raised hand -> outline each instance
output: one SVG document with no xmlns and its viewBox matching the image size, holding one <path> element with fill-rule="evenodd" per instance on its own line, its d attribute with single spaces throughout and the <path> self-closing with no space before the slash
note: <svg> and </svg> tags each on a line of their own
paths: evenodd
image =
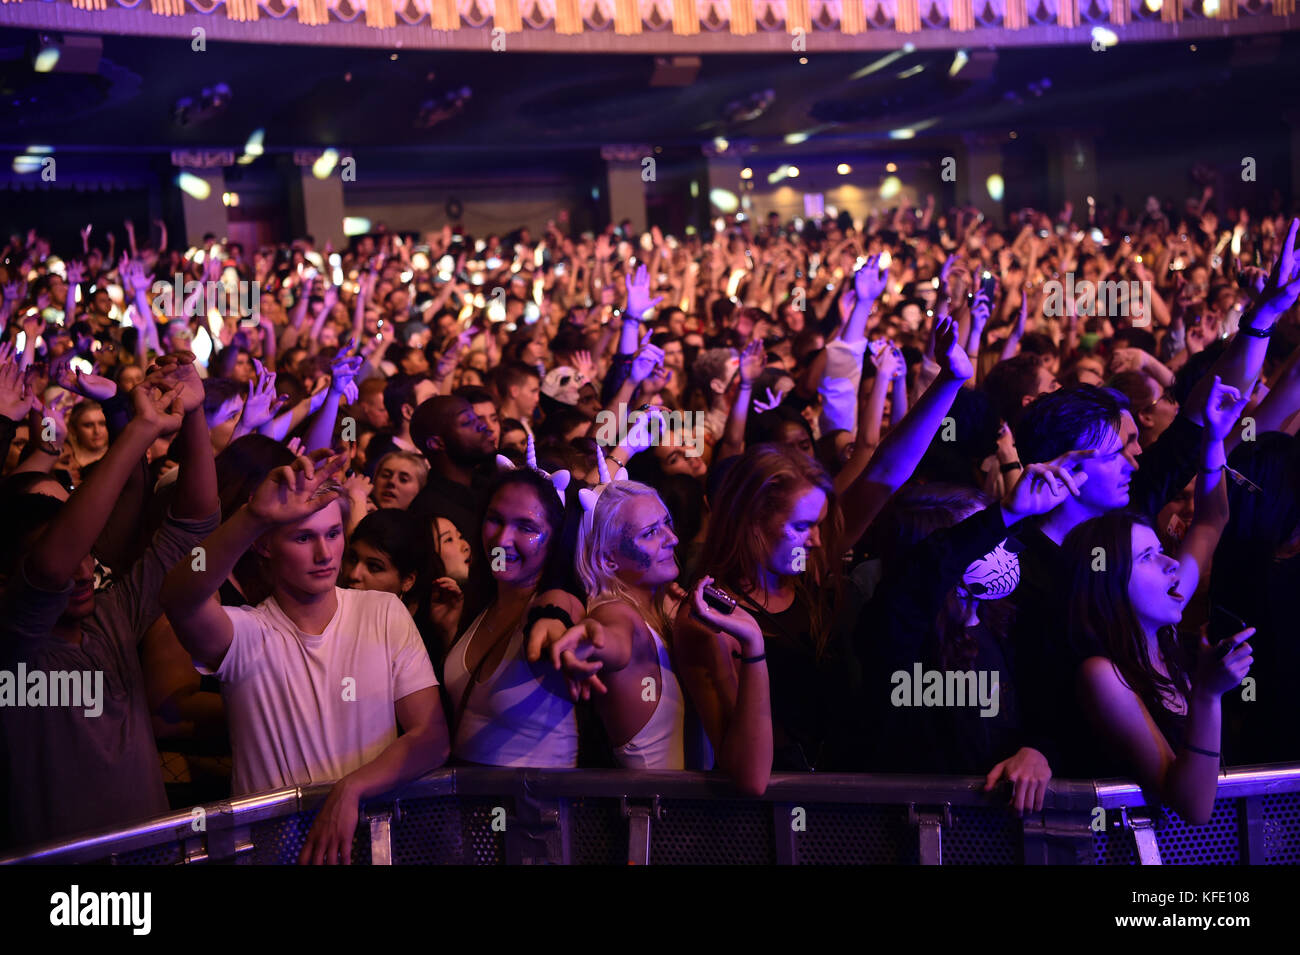
<svg viewBox="0 0 1300 955">
<path fill-rule="evenodd" d="M 185 414 L 202 409 L 205 391 L 204 384 L 194 364 L 195 356 L 189 352 L 172 352 L 158 357 L 151 370 L 156 371 L 168 384 L 181 384 L 185 385 L 183 404 Z"/>
<path fill-rule="evenodd" d="M 936 321 L 932 336 L 935 360 L 942 372 L 960 381 L 969 380 L 975 373 L 969 357 L 959 341 L 958 322 L 949 316 Z"/>
<path fill-rule="evenodd" d="M 738 373 L 742 384 L 752 384 L 762 373 L 765 367 L 765 355 L 761 339 L 755 338 L 749 342 L 741 353 Z"/>
<path fill-rule="evenodd" d="M 652 423 L 656 432 L 662 435 L 666 429 L 666 422 L 662 411 L 657 407 L 652 407 L 647 411 L 643 411 L 629 428 L 625 439 L 621 446 L 633 455 L 639 453 L 649 447 L 653 439 Z"/>
<path fill-rule="evenodd" d="M 645 313 L 663 301 L 663 296 L 658 296 L 650 300 L 650 279 L 647 267 L 643 264 L 637 268 L 635 275 L 626 276 L 627 301 L 626 312 L 632 319 L 639 321 Z"/>
<path fill-rule="evenodd" d="M 588 382 L 594 381 L 596 366 L 590 351 L 583 351 L 578 351 L 573 354 L 573 363 L 578 376 L 584 379 Z"/>
<path fill-rule="evenodd" d="M 643 335 L 639 346 L 630 363 L 630 374 L 632 382 L 638 385 L 652 374 L 656 367 L 662 366 L 664 355 L 663 349 L 650 343 L 652 332 L 647 330 Z"/>
<path fill-rule="evenodd" d="M 72 261 L 67 263 L 66 268 L 67 281 L 70 286 L 80 285 L 84 278 L 84 264 L 78 261 Z"/>
<path fill-rule="evenodd" d="M 1207 434 L 1210 440 L 1217 442 L 1222 441 L 1230 434 L 1236 423 L 1238 415 L 1246 400 L 1236 388 L 1222 383 L 1220 377 L 1216 375 L 1206 397 L 1206 404 L 1203 412 Z"/>
<path fill-rule="evenodd" d="M 887 342 L 885 346 L 870 357 L 880 380 L 886 382 L 892 382 L 903 376 L 906 372 L 906 362 L 901 352 L 891 343 Z"/>
<path fill-rule="evenodd" d="M 15 360 L 13 346 L 7 343 L 0 343 L 0 415 L 14 422 L 21 422 L 37 401 L 26 379 L 24 372 Z"/>
<path fill-rule="evenodd" d="M 355 402 L 357 390 L 353 380 L 364 363 L 364 358 L 358 355 L 349 357 L 348 354 L 355 345 L 354 339 L 345 350 L 340 351 L 331 364 L 330 387 L 333 391 L 346 398 L 349 403 Z"/>
<path fill-rule="evenodd" d="M 880 255 L 871 255 L 855 274 L 854 279 L 854 289 L 856 293 L 858 304 L 867 305 L 874 303 L 886 287 L 888 276 L 888 270 L 880 266 Z"/>
<path fill-rule="evenodd" d="M 180 430 L 184 416 L 183 392 L 187 390 L 183 383 L 171 383 L 158 373 L 147 378 L 131 392 L 136 421 L 141 421 L 157 431 L 159 436 L 170 435 Z M 200 404 L 203 397 L 200 392 Z"/>
<path fill-rule="evenodd" d="M 765 389 L 766 393 L 766 401 L 755 397 L 753 401 L 753 406 L 754 410 L 760 413 L 765 413 L 778 407 L 781 403 L 785 396 L 786 392 L 775 392 L 769 387 Z"/>
<path fill-rule="evenodd" d="M 373 485 L 370 479 L 363 474 L 350 475 L 343 483 L 343 490 L 350 503 L 354 513 L 364 513 L 377 509 L 370 499 L 373 489 Z"/>
<path fill-rule="evenodd" d="M 105 377 L 71 370 L 71 360 L 76 356 L 71 351 L 52 362 L 50 369 L 50 379 L 61 388 L 87 398 L 101 402 L 113 397 L 117 391 L 117 385 Z"/>
<path fill-rule="evenodd" d="M 1070 451 L 1049 462 L 1032 464 L 1022 472 L 1018 481 L 1007 493 L 1002 503 L 1003 509 L 1016 520 L 1048 512 L 1072 495 L 1077 497 L 1089 476 L 1079 468 L 1084 460 L 1096 454 L 1094 449 Z"/>
<path fill-rule="evenodd" d="M 256 374 L 250 384 L 248 397 L 245 401 L 241 423 L 242 427 L 248 430 L 255 430 L 270 421 L 280 409 L 284 401 L 277 397 L 275 373 L 267 371 L 259 360 L 254 359 Z"/>
<path fill-rule="evenodd" d="M 1297 232 L 1300 228 L 1300 219 L 1292 219 L 1278 259 L 1271 270 L 1263 288 L 1259 305 L 1260 316 L 1269 321 L 1279 319 L 1300 297 L 1300 256 L 1295 247 Z"/>
<path fill-rule="evenodd" d="M 309 516 L 336 500 L 341 492 L 339 488 L 326 486 L 346 461 L 346 454 L 331 454 L 324 458 L 318 453 L 316 460 L 300 455 L 291 466 L 286 466 L 273 470 L 254 493 L 248 505 L 251 514 L 265 523 L 275 525 L 289 524 Z"/>
</svg>

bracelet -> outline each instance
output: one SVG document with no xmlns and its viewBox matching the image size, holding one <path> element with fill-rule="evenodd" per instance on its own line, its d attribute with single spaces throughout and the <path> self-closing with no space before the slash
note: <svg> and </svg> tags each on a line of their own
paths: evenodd
<svg viewBox="0 0 1300 955">
<path fill-rule="evenodd" d="M 605 454 L 606 460 L 614 463 L 618 469 L 622 469 L 626 467 L 626 462 L 620 461 L 613 453 L 606 455 Z"/>
<path fill-rule="evenodd" d="M 1198 754 L 1218 759 L 1222 756 L 1219 752 L 1203 749 L 1184 741 L 1183 748 Z"/>
<path fill-rule="evenodd" d="M 765 652 L 754 656 L 746 657 L 734 650 L 732 653 L 733 658 L 738 659 L 743 664 L 751 664 L 761 662 L 765 660 L 766 656 Z"/>
<path fill-rule="evenodd" d="M 1023 465 L 1018 461 L 1003 464 L 999 467 L 1002 474 L 1006 474 L 1016 470 L 1023 470 Z"/>
<path fill-rule="evenodd" d="M 532 626 L 540 619 L 554 619 L 564 624 L 566 628 L 572 628 L 574 624 L 570 614 L 558 606 L 552 605 L 531 608 L 526 621 L 525 631 L 531 630 Z"/>
<path fill-rule="evenodd" d="M 1224 465 L 1220 465 L 1213 467 L 1204 467 L 1200 469 L 1200 473 L 1207 475 L 1216 474 L 1224 469 Z"/>
<path fill-rule="evenodd" d="M 1271 338 L 1275 326 L 1271 326 L 1267 329 L 1258 329 L 1244 326 L 1239 328 L 1240 333 L 1252 337 L 1263 339 Z"/>
</svg>

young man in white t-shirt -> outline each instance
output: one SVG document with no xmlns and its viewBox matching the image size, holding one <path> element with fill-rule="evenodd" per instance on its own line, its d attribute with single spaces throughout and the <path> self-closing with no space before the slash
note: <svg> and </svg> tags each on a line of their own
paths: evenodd
<svg viewBox="0 0 1300 955">
<path fill-rule="evenodd" d="M 411 616 L 398 599 L 388 593 L 339 589 L 336 584 L 345 544 L 338 485 L 329 479 L 345 462 L 341 454 L 322 461 L 299 457 L 292 466 L 274 470 L 246 504 L 203 542 L 206 565 L 185 561 L 168 576 L 160 598 L 180 640 L 199 666 L 222 680 L 235 761 L 233 787 L 235 795 L 327 781 L 336 781 L 307 839 L 299 861 L 348 865 L 361 802 L 444 764 L 449 754 L 449 738 L 433 669 Z M 216 598 L 217 589 L 250 546 L 264 558 L 274 593 L 258 607 L 224 608 Z"/>
</svg>

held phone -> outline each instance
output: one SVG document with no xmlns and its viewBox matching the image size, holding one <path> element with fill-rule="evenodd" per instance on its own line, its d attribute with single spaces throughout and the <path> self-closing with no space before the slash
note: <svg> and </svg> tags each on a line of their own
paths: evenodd
<svg viewBox="0 0 1300 955">
<path fill-rule="evenodd" d="M 734 612 L 738 602 L 719 587 L 710 584 L 703 588 L 702 595 L 704 602 L 709 606 L 720 613 L 728 615 Z"/>
<path fill-rule="evenodd" d="M 1232 651 L 1235 645 L 1230 641 L 1234 635 L 1250 627 L 1242 618 L 1219 605 L 1214 605 L 1211 610 L 1208 639 L 1215 648 L 1215 655 L 1217 659 L 1222 660 Z"/>
<path fill-rule="evenodd" d="M 981 290 L 991 302 L 994 300 L 997 286 L 997 278 L 989 273 L 985 272 L 981 281 Z"/>
</svg>

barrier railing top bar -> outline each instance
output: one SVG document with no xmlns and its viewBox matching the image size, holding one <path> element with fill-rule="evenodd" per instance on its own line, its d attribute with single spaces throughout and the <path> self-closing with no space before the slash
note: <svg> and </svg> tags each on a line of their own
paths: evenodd
<svg viewBox="0 0 1300 955">
<path fill-rule="evenodd" d="M 724 777 L 718 773 L 608 770 L 542 770 L 483 767 L 455 767 L 438 770 L 395 791 L 368 801 L 368 806 L 381 806 L 395 801 L 446 796 L 515 796 L 545 798 L 744 800 Z M 82 835 L 69 840 L 31 847 L 0 858 L 0 864 L 88 862 L 157 845 L 199 837 L 204 832 L 245 826 L 314 808 L 325 800 L 331 785 L 323 784 L 248 795 L 171 813 L 127 827 Z M 1005 788 L 986 794 L 983 777 L 935 777 L 902 775 L 781 773 L 772 775 L 767 791 L 757 802 L 776 803 L 986 806 L 1001 806 L 1005 801 Z M 1095 807 L 1144 806 L 1146 800 L 1138 784 L 1125 780 L 1093 781 L 1053 780 L 1044 800 L 1045 810 L 1086 813 Z M 1274 765 L 1237 768 L 1219 777 L 1219 797 L 1234 797 L 1300 790 L 1300 766 Z M 206 828 L 195 828 L 196 809 L 202 809 Z"/>
<path fill-rule="evenodd" d="M 603 798 L 637 797 L 735 799 L 742 798 L 725 778 L 716 773 L 607 770 L 517 770 L 486 767 L 458 768 L 432 774 L 412 783 L 394 794 L 401 799 L 445 794 L 449 776 L 455 793 L 465 795 L 494 795 L 521 787 L 551 796 Z M 990 805 L 997 802 L 997 795 L 984 792 L 984 777 L 934 777 L 911 775 L 778 773 L 772 776 L 762 801 L 783 803 L 795 800 L 848 803 L 924 803 L 962 805 Z M 1044 804 L 1051 809 L 1087 811 L 1096 805 L 1095 788 L 1091 782 L 1053 780 Z"/>
<path fill-rule="evenodd" d="M 1220 775 L 1217 793 L 1218 798 L 1228 798 L 1266 794 L 1273 791 L 1294 791 L 1300 788 L 1300 766 L 1262 765 L 1231 769 Z M 1096 782 L 1097 805 L 1103 808 L 1146 805 L 1146 799 L 1138 783 L 1126 780 L 1108 780 Z"/>
</svg>

